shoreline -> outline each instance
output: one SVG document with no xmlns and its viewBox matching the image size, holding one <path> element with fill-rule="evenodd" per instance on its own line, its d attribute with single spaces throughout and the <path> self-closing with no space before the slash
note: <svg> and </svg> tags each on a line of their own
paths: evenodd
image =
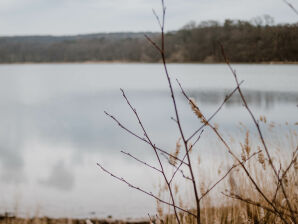
<svg viewBox="0 0 298 224">
<path fill-rule="evenodd" d="M 53 218 L 45 216 L 43 217 L 31 217 L 25 218 L 13 216 L 6 215 L 4 214 L 5 215 L 0 215 L 0 224 L 53 224 L 149 224 L 150 222 L 149 220 L 144 218 L 134 219 L 133 218 L 129 219 L 125 219 L 103 218 Z"/>
<path fill-rule="evenodd" d="M 122 61 L 80 61 L 76 62 L 10 62 L 0 62 L 0 66 L 3 65 L 21 65 L 48 64 L 99 64 L 162 64 L 162 62 L 142 62 Z M 298 65 L 298 61 L 296 62 L 290 62 L 274 61 L 272 62 L 231 62 L 231 64 L 237 64 L 256 65 Z M 184 64 L 205 65 L 210 65 L 223 64 L 227 64 L 224 62 L 216 62 L 212 63 L 202 62 L 167 62 L 167 64 Z"/>
</svg>

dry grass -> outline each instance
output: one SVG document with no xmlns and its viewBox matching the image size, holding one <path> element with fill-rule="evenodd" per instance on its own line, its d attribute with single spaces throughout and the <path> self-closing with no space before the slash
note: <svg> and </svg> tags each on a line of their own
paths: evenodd
<svg viewBox="0 0 298 224">
<path fill-rule="evenodd" d="M 202 200 L 201 211 L 201 224 L 211 223 L 218 224 L 258 223 L 263 224 L 280 223 L 284 223 L 268 203 L 264 199 L 261 195 L 256 192 L 255 187 L 247 177 L 241 167 L 237 167 L 230 172 L 227 177 L 216 190 Z M 283 179 L 288 198 L 297 218 L 298 204 L 298 161 L 291 156 L 298 144 L 297 132 L 287 124 L 283 125 L 267 122 L 266 117 L 261 117 L 259 121 L 262 123 L 262 127 L 266 130 L 266 138 L 268 145 L 272 150 L 271 155 L 275 165 L 279 167 L 279 173 L 285 172 L 285 169 L 289 168 Z M 236 143 L 234 139 L 229 143 L 231 147 L 237 149 L 239 156 L 243 161 L 247 161 L 246 166 L 249 172 L 253 177 L 263 193 L 269 198 L 273 200 L 278 209 L 284 212 L 285 219 L 290 223 L 295 223 L 290 219 L 291 214 L 287 207 L 286 201 L 280 187 L 278 190 L 274 173 L 270 167 L 269 161 L 261 150 L 256 136 L 252 134 L 241 124 L 239 132 L 243 132 L 243 141 Z M 175 217 L 169 213 L 169 207 L 157 203 L 159 222 L 170 223 L 176 223 Z M 199 182 L 200 193 L 204 194 L 211 178 L 207 175 L 203 175 L 202 171 L 200 175 L 208 178 L 201 178 Z M 192 216 L 181 213 L 180 218 L 181 223 L 197 223 L 196 219 Z M 176 197 L 180 199 L 180 206 L 191 205 L 192 201 L 185 198 L 184 192 Z M 220 164 L 217 170 L 219 175 L 225 172 Z M 160 196 L 166 193 L 166 189 L 160 186 Z M 260 152 L 254 157 L 249 159 L 251 155 L 256 152 Z M 287 128 L 287 131 L 281 134 L 280 130 Z M 178 188 L 175 192 L 179 192 L 179 184 L 174 185 Z"/>
</svg>

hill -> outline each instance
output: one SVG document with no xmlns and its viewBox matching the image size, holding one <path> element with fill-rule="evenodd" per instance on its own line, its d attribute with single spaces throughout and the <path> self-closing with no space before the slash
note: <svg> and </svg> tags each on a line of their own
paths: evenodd
<svg viewBox="0 0 298 224">
<path fill-rule="evenodd" d="M 268 25 L 256 24 L 246 21 L 234 20 L 226 20 L 223 24 L 213 21 L 209 21 L 203 22 L 197 25 L 193 23 L 188 24 L 178 31 L 170 32 L 166 33 L 166 45 L 168 62 L 223 62 L 219 46 L 219 43 L 222 43 L 232 62 L 243 62 L 256 63 L 277 61 L 280 62 L 298 62 L 298 24 Z M 132 33 L 101 33 L 84 35 L 68 36 L 24 36 L 0 37 L 0 63 L 51 62 L 75 62 L 98 61 L 148 62 L 159 62 L 159 56 L 155 50 L 144 37 L 144 33 Z M 159 38 L 157 33 L 146 33 L 153 39 L 158 42 Z"/>
</svg>

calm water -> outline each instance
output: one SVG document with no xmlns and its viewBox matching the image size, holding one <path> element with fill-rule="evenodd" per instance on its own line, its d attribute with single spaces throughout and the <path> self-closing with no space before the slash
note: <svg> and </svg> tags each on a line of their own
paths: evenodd
<svg viewBox="0 0 298 224">
<path fill-rule="evenodd" d="M 149 212 L 155 212 L 155 200 L 131 189 L 99 170 L 95 163 L 100 162 L 107 168 L 137 185 L 155 192 L 159 179 L 149 170 L 121 154 L 119 150 L 125 150 L 153 164 L 154 156 L 149 148 L 123 131 L 102 112 L 106 110 L 114 115 L 131 129 L 141 134 L 134 117 L 122 98 L 119 88 L 123 88 L 137 109 L 154 141 L 162 147 L 174 149 L 178 136 L 175 124 L 170 118 L 174 115 L 167 84 L 161 65 L 152 64 L 42 64 L 40 65 L 0 65 L 0 213 L 8 211 L 17 213 L 24 216 L 37 214 L 59 217 L 105 217 L 109 215 L 116 217 L 144 217 Z M 283 124 L 288 121 L 290 129 L 298 130 L 294 124 L 298 119 L 298 65 L 235 65 L 240 80 L 246 80 L 242 86 L 248 101 L 257 117 L 265 114 L 268 120 Z M 211 114 L 235 85 L 233 78 L 226 65 L 192 65 L 170 64 L 169 68 L 173 82 L 177 77 L 191 97 L 194 97 L 205 114 Z M 239 122 L 244 123 L 248 128 L 252 127 L 247 113 L 241 106 L 239 99 L 236 94 L 213 121 L 219 124 L 220 130 L 240 138 L 239 129 Z M 201 124 L 194 117 L 187 103 L 174 83 L 183 126 L 187 136 Z M 217 153 L 207 130 L 204 139 L 198 145 L 201 155 L 213 162 L 222 159 L 223 151 Z"/>
</svg>

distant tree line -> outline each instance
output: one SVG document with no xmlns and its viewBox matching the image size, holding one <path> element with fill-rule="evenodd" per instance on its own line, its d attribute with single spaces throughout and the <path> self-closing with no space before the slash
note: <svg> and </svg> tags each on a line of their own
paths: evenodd
<svg viewBox="0 0 298 224">
<path fill-rule="evenodd" d="M 209 63 L 218 62 L 223 62 L 223 58 L 220 51 L 219 42 L 223 45 L 227 54 L 232 62 L 270 62 L 274 61 L 287 62 L 298 62 L 298 23 L 294 24 L 273 25 L 273 21 L 270 17 L 266 16 L 262 18 L 257 18 L 252 21 L 228 20 L 221 24 L 216 21 L 206 21 L 199 24 L 192 22 L 186 25 L 181 29 L 177 31 L 166 33 L 166 39 L 167 59 L 171 62 L 205 62 Z M 144 37 L 142 33 L 110 33 L 105 34 L 97 34 L 73 36 L 63 36 L 59 37 L 49 36 L 32 36 L 0 37 L 0 63 L 33 62 L 70 62 L 103 61 L 146 62 L 158 62 L 160 58 L 156 51 Z M 159 37 L 157 33 L 146 33 L 153 39 L 158 42 Z"/>
</svg>

